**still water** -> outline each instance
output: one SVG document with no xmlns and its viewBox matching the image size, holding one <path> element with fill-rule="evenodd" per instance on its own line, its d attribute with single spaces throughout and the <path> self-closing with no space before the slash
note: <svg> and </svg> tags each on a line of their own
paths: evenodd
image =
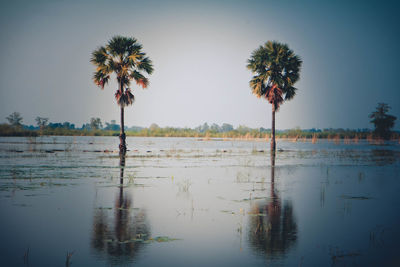
<svg viewBox="0 0 400 267">
<path fill-rule="evenodd" d="M 20 138 L 2 137 L 0 141 L 0 266 L 275 266 L 384 266 L 400 266 L 400 144 L 395 142 L 375 146 L 363 141 L 348 144 L 319 141 L 315 144 L 303 142 L 278 141 L 276 157 L 271 157 L 268 150 L 269 144 L 264 141 L 201 140 L 193 138 L 127 138 L 129 152 L 122 158 L 116 151 L 119 139 L 115 137 L 52 137 Z"/>
</svg>

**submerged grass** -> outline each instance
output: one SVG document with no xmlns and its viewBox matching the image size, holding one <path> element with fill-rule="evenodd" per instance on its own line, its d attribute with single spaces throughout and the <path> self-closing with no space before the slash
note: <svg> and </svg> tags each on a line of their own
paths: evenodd
<svg viewBox="0 0 400 267">
<path fill-rule="evenodd" d="M 136 242 L 148 244 L 149 243 L 157 242 L 158 243 L 163 243 L 181 240 L 184 240 L 182 239 L 177 238 L 173 238 L 166 236 L 159 236 L 147 238 L 148 237 L 144 234 L 141 235 L 131 239 L 121 241 L 117 240 L 110 239 L 106 240 L 106 242 L 111 243 L 125 244 L 132 243 L 136 243 Z"/>
<path fill-rule="evenodd" d="M 372 199 L 372 197 L 364 196 L 353 196 L 345 195 L 341 195 L 342 200 L 343 199 L 356 200 L 367 200 Z"/>
</svg>

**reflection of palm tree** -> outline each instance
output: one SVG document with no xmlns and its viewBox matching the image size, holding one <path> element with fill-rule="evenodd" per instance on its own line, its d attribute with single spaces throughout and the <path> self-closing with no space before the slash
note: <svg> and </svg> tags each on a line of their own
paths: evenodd
<svg viewBox="0 0 400 267">
<path fill-rule="evenodd" d="M 280 199 L 275 189 L 275 154 L 271 152 L 271 183 L 270 200 L 266 203 L 257 203 L 252 208 L 252 214 L 255 215 L 250 217 L 249 230 L 249 239 L 252 246 L 257 249 L 262 251 L 267 254 L 272 256 L 286 252 L 289 247 L 297 240 L 297 227 L 293 213 L 293 208 L 290 202 L 284 202 L 283 207 Z"/>
<path fill-rule="evenodd" d="M 146 215 L 144 211 L 140 209 L 136 214 L 131 214 L 131 210 L 132 204 L 131 197 L 123 192 L 123 181 L 125 162 L 125 153 L 120 153 L 120 184 L 117 198 L 115 202 L 115 218 L 114 225 L 108 220 L 107 211 L 100 209 L 96 214 L 94 219 L 92 243 L 92 247 L 100 252 L 105 253 L 114 261 L 118 261 L 120 263 L 132 260 L 144 243 L 140 241 L 148 239 L 150 232 L 146 220 Z"/>
</svg>

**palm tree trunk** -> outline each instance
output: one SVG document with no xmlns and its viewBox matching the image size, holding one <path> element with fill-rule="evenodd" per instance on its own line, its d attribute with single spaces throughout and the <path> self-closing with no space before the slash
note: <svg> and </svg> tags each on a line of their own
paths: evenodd
<svg viewBox="0 0 400 267">
<path fill-rule="evenodd" d="M 121 122 L 120 139 L 120 143 L 119 148 L 121 153 L 125 153 L 127 148 L 126 147 L 126 140 L 125 142 L 126 136 L 124 130 L 124 107 L 121 107 Z"/>
<path fill-rule="evenodd" d="M 277 198 L 276 196 L 274 180 L 275 178 L 275 152 L 271 151 L 270 155 L 271 159 L 271 189 L 270 193 L 271 195 L 271 199 L 274 203 L 275 202 Z"/>
<path fill-rule="evenodd" d="M 120 133 L 120 137 L 119 135 L 120 141 L 120 146 L 119 144 L 120 153 L 125 154 L 127 149 L 126 146 L 126 140 L 125 142 L 126 136 L 124 130 L 124 108 L 125 107 L 121 106 L 121 118 Z M 120 83 L 120 88 L 121 94 L 123 89 L 122 87 L 122 83 Z"/>
<path fill-rule="evenodd" d="M 275 103 L 273 103 L 272 106 L 272 127 L 271 132 L 272 130 L 271 147 L 271 153 L 275 153 L 276 149 L 275 134 Z"/>
</svg>

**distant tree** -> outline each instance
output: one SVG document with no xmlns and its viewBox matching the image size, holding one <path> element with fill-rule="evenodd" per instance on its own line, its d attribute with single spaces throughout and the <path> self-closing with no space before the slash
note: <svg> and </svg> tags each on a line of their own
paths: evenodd
<svg viewBox="0 0 400 267">
<path fill-rule="evenodd" d="M 121 109 L 120 145 L 119 146 L 121 154 L 126 152 L 126 140 L 124 120 L 124 107 L 133 104 L 134 97 L 129 87 L 131 81 L 133 80 L 144 89 L 148 86 L 148 79 L 140 72 L 145 72 L 150 75 L 153 71 L 152 61 L 142 51 L 142 47 L 135 38 L 131 38 L 120 36 L 115 36 L 110 40 L 106 46 L 101 46 L 92 53 L 91 61 L 97 68 L 93 77 L 94 83 L 103 89 L 105 84 L 107 84 L 112 73 L 116 74 L 118 85 L 118 89 L 115 95 L 116 100 Z"/>
<path fill-rule="evenodd" d="M 105 124 L 106 124 L 105 130 L 119 131 L 120 130 L 120 126 L 116 124 L 116 120 L 111 120 L 111 122 L 110 123 L 106 122 Z"/>
<path fill-rule="evenodd" d="M 378 103 L 376 110 L 369 115 L 369 118 L 372 118 L 370 122 L 374 124 L 375 128 L 374 133 L 378 136 L 385 139 L 389 139 L 391 134 L 391 130 L 394 126 L 396 118 L 395 116 L 387 114 L 390 109 L 390 105 L 383 103 Z"/>
<path fill-rule="evenodd" d="M 210 128 L 207 122 L 206 122 L 202 125 L 200 125 L 194 129 L 196 131 L 202 133 L 208 131 Z"/>
<path fill-rule="evenodd" d="M 35 119 L 36 122 L 38 127 L 42 130 L 43 129 L 47 126 L 48 122 L 49 119 L 47 118 L 37 116 Z"/>
<path fill-rule="evenodd" d="M 23 119 L 19 112 L 14 112 L 7 117 L 5 118 L 8 120 L 9 124 L 11 124 L 13 126 L 18 127 L 22 126 L 22 123 Z"/>
<path fill-rule="evenodd" d="M 84 130 L 91 130 L 92 129 L 90 124 L 88 123 L 86 123 L 82 125 L 81 129 Z M 50 123 L 49 126 L 51 125 Z"/>
<path fill-rule="evenodd" d="M 209 130 L 209 126 L 208 123 L 204 123 L 201 128 L 201 132 L 205 132 Z"/>
<path fill-rule="evenodd" d="M 144 129 L 142 128 L 144 127 L 137 126 L 133 126 L 129 128 L 130 131 L 139 132 Z"/>
<path fill-rule="evenodd" d="M 48 127 L 53 129 L 58 128 L 62 128 L 62 124 L 60 123 L 54 123 L 50 122 L 48 125 Z"/>
<path fill-rule="evenodd" d="M 53 123 L 49 122 L 47 126 L 50 128 L 54 129 L 57 128 L 71 129 L 75 129 L 75 125 L 70 123 L 71 122 L 66 122 L 62 123 L 58 122 L 57 123 Z"/>
<path fill-rule="evenodd" d="M 62 128 L 69 129 L 75 129 L 75 124 L 71 124 L 70 122 L 65 122 L 62 124 Z"/>
<path fill-rule="evenodd" d="M 244 125 L 239 125 L 236 129 L 240 134 L 244 134 L 250 132 L 252 129 Z"/>
<path fill-rule="evenodd" d="M 233 128 L 234 130 L 233 125 L 227 123 L 223 123 L 221 127 L 222 132 L 228 132 L 233 130 Z"/>
<path fill-rule="evenodd" d="M 211 131 L 220 132 L 223 130 L 221 128 L 218 124 L 214 123 L 210 126 L 210 129 Z"/>
<path fill-rule="evenodd" d="M 250 86 L 253 93 L 258 97 L 265 97 L 272 106 L 272 128 L 271 151 L 275 152 L 276 148 L 275 135 L 275 112 L 278 111 L 280 106 L 284 101 L 292 99 L 295 95 L 297 89 L 293 86 L 299 79 L 300 75 L 299 75 L 302 62 L 298 56 L 285 44 L 274 41 L 269 41 L 254 51 L 248 61 L 247 67 L 254 75 L 250 81 Z"/>
<path fill-rule="evenodd" d="M 103 126 L 100 118 L 91 118 L 90 121 L 90 125 L 91 129 L 99 129 L 103 128 Z"/>
<path fill-rule="evenodd" d="M 156 123 L 152 123 L 149 128 L 151 131 L 155 131 L 160 129 L 160 128 Z"/>
</svg>

